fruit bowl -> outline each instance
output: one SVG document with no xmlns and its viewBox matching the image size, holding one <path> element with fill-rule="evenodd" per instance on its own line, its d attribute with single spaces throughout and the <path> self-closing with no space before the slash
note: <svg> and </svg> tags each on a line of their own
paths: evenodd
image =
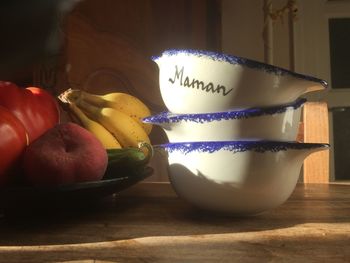
<svg viewBox="0 0 350 263">
<path fill-rule="evenodd" d="M 152 58 L 157 64 L 159 68 L 159 86 L 162 98 L 169 111 L 175 113 L 200 113 L 226 111 L 232 109 L 238 109 L 256 107 L 266 107 L 291 103 L 305 93 L 325 89 L 327 85 L 326 81 L 313 77 L 293 72 L 279 67 L 240 57 L 222 53 L 200 50 L 192 50 L 185 49 L 181 50 L 166 50 L 160 55 Z"/>
<path fill-rule="evenodd" d="M 41 187 L 19 186 L 14 186 L 1 189 L 0 194 L 0 210 L 7 211 L 17 210 L 21 208 L 36 208 L 40 207 L 47 208 L 61 206 L 61 207 L 75 205 L 85 204 L 100 200 L 100 199 L 124 190 L 145 179 L 153 174 L 153 169 L 147 166 L 142 170 L 135 172 L 115 174 L 113 178 L 105 178 L 101 180 L 78 183 L 52 187 Z"/>
<path fill-rule="evenodd" d="M 144 122 L 160 126 L 165 132 L 170 142 L 199 141 L 224 140 L 247 140 L 258 139 L 288 141 L 295 141 L 297 136 L 301 113 L 301 109 L 306 100 L 300 99 L 291 104 L 265 108 L 255 108 L 244 110 L 233 110 L 222 112 L 195 114 L 178 114 L 166 112 L 144 118 Z"/>
<path fill-rule="evenodd" d="M 157 149 L 166 153 L 168 157 L 168 166 L 170 181 L 177 194 L 195 206 L 202 209 L 230 215 L 254 215 L 279 206 L 287 200 L 295 188 L 303 161 L 311 153 L 329 148 L 329 144 L 311 143 L 303 143 L 268 141 L 213 141 L 209 142 L 195 142 L 173 143 L 158 145 Z"/>
</svg>

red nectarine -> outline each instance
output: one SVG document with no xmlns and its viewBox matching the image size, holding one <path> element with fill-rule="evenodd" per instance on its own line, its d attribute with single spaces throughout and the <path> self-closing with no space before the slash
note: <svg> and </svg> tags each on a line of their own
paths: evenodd
<svg viewBox="0 0 350 263">
<path fill-rule="evenodd" d="M 79 125 L 70 122 L 57 125 L 53 128 L 49 130 L 28 146 L 23 157 L 23 167 L 25 178 L 30 184 L 37 186 L 55 186 L 59 185 L 90 181 L 101 180 L 106 170 L 108 159 L 106 151 L 99 140 L 91 133 Z"/>
</svg>

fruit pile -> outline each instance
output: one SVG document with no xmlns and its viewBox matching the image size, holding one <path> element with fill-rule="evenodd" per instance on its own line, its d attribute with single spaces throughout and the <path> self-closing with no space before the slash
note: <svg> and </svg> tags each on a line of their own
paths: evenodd
<svg viewBox="0 0 350 263">
<path fill-rule="evenodd" d="M 108 165 L 105 173 L 104 178 L 108 178 L 115 177 L 116 173 L 134 172 L 139 173 L 150 160 L 153 155 L 153 148 L 150 143 L 149 135 L 152 129 L 152 124 L 143 123 L 142 119 L 147 116 L 151 115 L 150 109 L 138 98 L 127 93 L 115 92 L 102 95 L 92 94 L 82 90 L 72 89 L 68 89 L 57 97 L 62 102 L 74 121 L 89 131 L 100 141 L 107 152 L 108 158 Z"/>
<path fill-rule="evenodd" d="M 4 187 L 22 185 L 45 187 L 57 186 L 118 177 L 118 173 L 122 174 L 126 172 L 138 172 L 146 166 L 152 156 L 152 149 L 148 135 L 151 130 L 151 126 L 142 124 L 140 119 L 148 115 L 150 111 L 140 100 L 130 95 L 121 93 L 113 93 L 102 96 L 91 94 L 78 90 L 68 90 L 59 96 L 59 101 L 63 101 L 69 112 L 75 118 L 60 124 L 60 112 L 61 108 L 56 98 L 43 89 L 36 87 L 21 88 L 13 83 L 0 81 L 0 188 Z"/>
</svg>

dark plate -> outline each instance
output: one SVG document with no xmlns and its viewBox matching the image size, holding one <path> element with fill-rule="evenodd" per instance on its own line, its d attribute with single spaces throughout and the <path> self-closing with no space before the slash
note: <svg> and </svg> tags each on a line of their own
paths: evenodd
<svg viewBox="0 0 350 263">
<path fill-rule="evenodd" d="M 120 175 L 116 178 L 89 182 L 79 183 L 75 184 L 49 188 L 29 187 L 25 186 L 0 189 L 0 209 L 15 208 L 33 206 L 47 206 L 70 205 L 78 203 L 87 203 L 90 201 L 96 201 L 102 198 L 124 190 L 148 177 L 153 173 L 153 169 L 150 167 L 146 167 L 141 173 L 131 173 Z"/>
</svg>

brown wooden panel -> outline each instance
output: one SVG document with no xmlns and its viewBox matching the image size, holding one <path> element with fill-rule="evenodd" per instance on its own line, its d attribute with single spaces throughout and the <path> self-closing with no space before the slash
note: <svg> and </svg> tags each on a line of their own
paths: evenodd
<svg viewBox="0 0 350 263">
<path fill-rule="evenodd" d="M 165 49 L 176 48 L 186 48 L 220 50 L 221 22 L 219 0 L 174 0 L 170 1 L 156 0 L 86 0 L 79 3 L 64 21 L 62 28 L 65 39 L 61 52 L 35 70 L 34 75 L 34 84 L 49 89 L 56 95 L 69 88 L 82 89 L 98 94 L 114 91 L 126 92 L 139 98 L 149 106 L 154 113 L 166 110 L 160 94 L 158 80 L 158 67 L 151 59 L 151 55 L 156 55 Z M 160 181 L 168 181 L 164 157 L 156 154 L 151 165 L 155 170 L 155 175 L 151 180 Z M 167 141 L 165 134 L 161 128 L 155 127 L 150 135 L 153 144 L 163 143 Z M 67 118 L 63 112 L 63 119 Z"/>
<path fill-rule="evenodd" d="M 165 49 L 174 48 L 187 48 L 220 50 L 221 22 L 220 11 L 220 1 L 214 0 L 175 0 L 171 1 L 153 0 L 134 0 L 130 1 L 114 0 L 87 0 L 80 3 L 69 16 L 63 28 L 66 41 L 61 53 L 55 62 L 37 69 L 35 76 L 36 84 L 50 86 L 47 77 L 54 66 L 59 72 L 52 78 L 60 80 L 55 85 L 55 91 L 57 94 L 68 87 L 86 89 L 100 94 L 114 90 L 124 91 L 138 96 L 155 111 L 165 110 L 159 91 L 157 66 L 149 58 Z"/>
<path fill-rule="evenodd" d="M 308 102 L 304 105 L 303 112 L 303 123 L 304 131 L 303 136 L 304 138 L 304 142 L 323 143 L 329 143 L 329 133 L 328 114 L 328 110 L 327 103 L 323 102 Z M 329 166 L 329 150 L 314 153 L 305 159 L 303 169 L 303 177 L 305 183 L 329 183 L 329 173 L 330 175 Z"/>
</svg>

